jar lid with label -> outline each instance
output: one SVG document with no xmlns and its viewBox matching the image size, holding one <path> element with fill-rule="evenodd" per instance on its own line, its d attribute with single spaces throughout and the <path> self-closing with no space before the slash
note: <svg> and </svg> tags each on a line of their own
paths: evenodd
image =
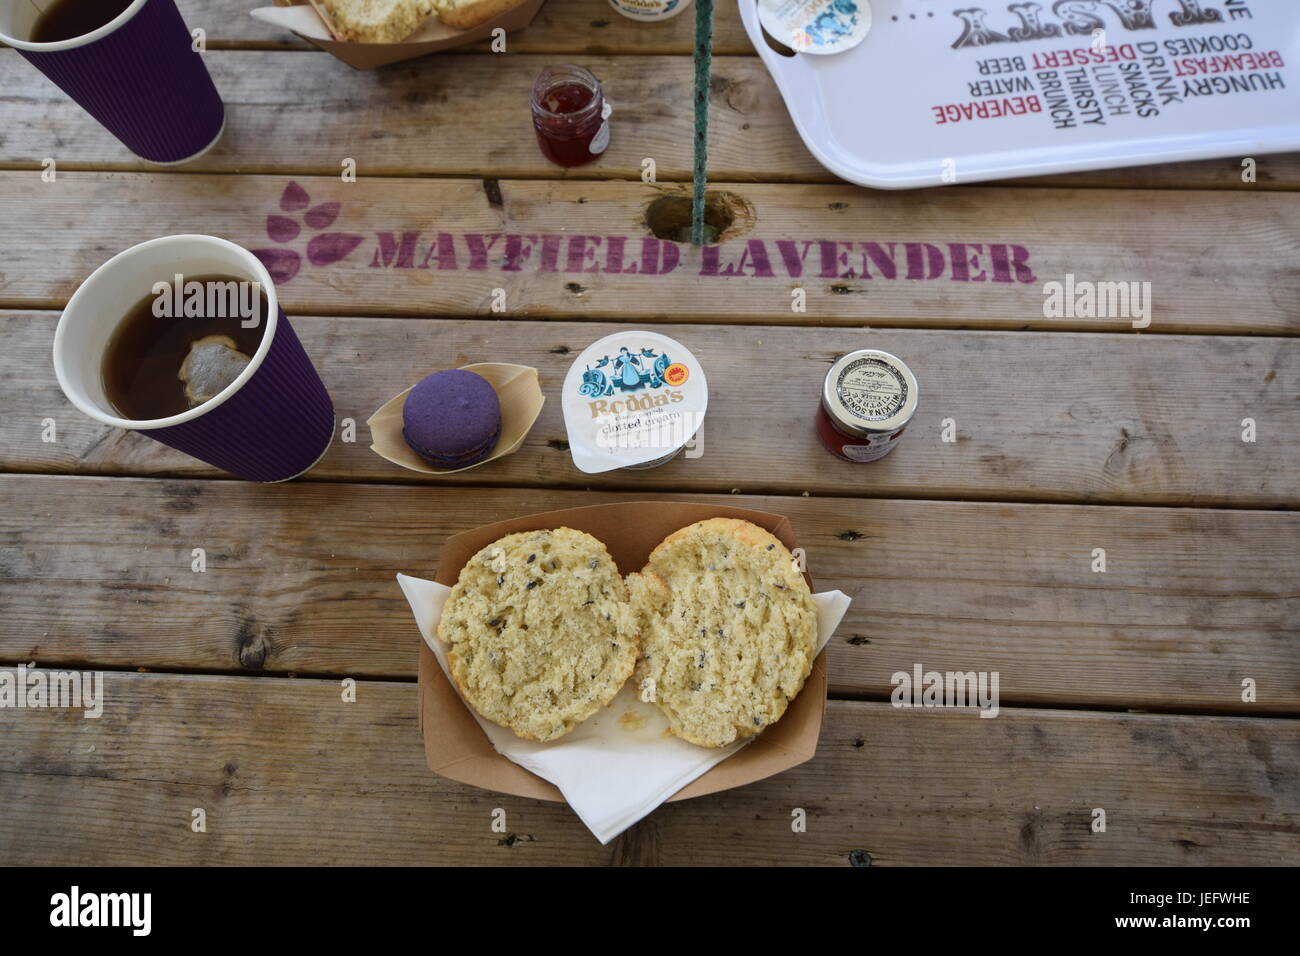
<svg viewBox="0 0 1300 956">
<path fill-rule="evenodd" d="M 917 409 L 919 393 L 916 378 L 904 362 L 890 353 L 873 349 L 861 349 L 841 355 L 832 365 L 825 378 L 821 403 L 824 410 L 838 429 L 846 434 L 863 437 L 894 432 L 907 424 Z"/>
<path fill-rule="evenodd" d="M 577 469 L 590 474 L 625 468 L 651 467 L 669 461 L 694 438 L 702 424 L 708 403 L 708 389 L 704 371 L 695 357 L 682 343 L 659 333 L 646 330 L 621 330 L 592 343 L 574 360 L 565 379 L 561 401 L 570 452 Z"/>
<path fill-rule="evenodd" d="M 611 6 L 621 14 L 631 19 L 646 22 L 663 21 L 676 16 L 691 5 L 692 0 L 609 0 Z"/>
</svg>

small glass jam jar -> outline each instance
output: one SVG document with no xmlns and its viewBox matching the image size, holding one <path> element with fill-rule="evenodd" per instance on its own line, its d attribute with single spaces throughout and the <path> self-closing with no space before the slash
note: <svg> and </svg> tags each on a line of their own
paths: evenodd
<svg viewBox="0 0 1300 956">
<path fill-rule="evenodd" d="M 605 100 L 600 82 L 591 72 L 579 66 L 566 64 L 547 68 L 536 79 L 532 92 L 532 117 L 540 148 L 547 159 L 561 166 L 572 167 L 588 163 L 605 151 L 609 141 L 609 116 L 613 109 Z"/>
<path fill-rule="evenodd" d="M 854 462 L 876 461 L 892 451 L 918 406 L 918 388 L 916 379 L 905 363 L 890 353 L 872 349 L 862 349 L 839 356 L 827 373 L 816 418 L 817 435 L 827 449 L 842 459 Z"/>
<path fill-rule="evenodd" d="M 692 0 L 609 0 L 610 4 L 621 14 L 631 19 L 644 22 L 654 22 L 663 21 L 676 16 L 691 5 Z"/>
</svg>

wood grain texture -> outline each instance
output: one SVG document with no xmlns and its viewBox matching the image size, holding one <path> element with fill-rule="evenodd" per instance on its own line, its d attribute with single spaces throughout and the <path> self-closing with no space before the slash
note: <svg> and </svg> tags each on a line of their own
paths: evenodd
<svg viewBox="0 0 1300 956">
<path fill-rule="evenodd" d="M 371 71 L 356 71 L 294 35 L 259 22 L 217 0 L 179 0 L 189 27 L 206 30 L 211 70 L 230 111 L 231 124 L 216 151 L 186 169 L 333 173 L 342 157 L 363 151 L 372 172 L 545 177 L 606 175 L 639 178 L 641 158 L 656 157 L 662 180 L 689 178 L 682 168 L 681 111 L 665 110 L 664 103 L 690 101 L 681 76 L 688 76 L 693 34 L 690 16 L 651 25 L 631 22 L 597 0 L 549 0 L 528 29 L 509 35 L 506 61 L 479 44 Z M 717 180 L 836 181 L 802 146 L 771 81 L 743 30 L 735 3 L 724 3 L 716 10 L 713 41 L 715 57 L 710 173 Z M 577 54 L 604 79 L 619 109 L 611 150 L 597 166 L 565 172 L 545 163 L 512 117 L 519 118 L 538 60 Z M 0 84 L 6 91 L 6 136 L 0 146 L 0 166 L 32 166 L 52 155 L 67 168 L 147 169 L 17 56 L 0 50 Z M 1241 157 L 1068 174 L 1009 182 L 1019 185 L 1271 190 L 1300 190 L 1300 154 L 1259 155 L 1255 182 L 1242 182 Z M 466 90 L 473 90 L 475 110 L 462 109 Z M 496 142 L 490 158 L 475 146 Z M 257 144 L 257 150 L 231 148 L 236 142 Z"/>
<path fill-rule="evenodd" d="M 1299 195 L 1273 193 L 975 188 L 904 194 L 871 193 L 853 187 L 714 184 L 733 218 L 720 245 L 705 248 L 661 243 L 649 235 L 645 211 L 654 201 L 682 194 L 686 184 L 585 183 L 364 178 L 352 184 L 332 179 L 256 176 L 65 173 L 43 185 L 30 172 L 0 172 L 0 219 L 42 223 L 40 244 L 20 229 L 0 236 L 0 307 L 60 306 L 83 277 L 117 251 L 143 239 L 189 230 L 213 233 L 286 260 L 279 298 L 289 314 L 467 315 L 599 319 L 652 322 L 719 321 L 753 324 L 813 324 L 1117 330 L 1132 331 L 1132 317 L 1045 317 L 1045 282 L 1150 282 L 1150 332 L 1295 332 L 1300 328 Z M 312 209 L 334 212 L 329 226 L 312 229 L 295 209 L 284 215 L 281 199 L 293 181 L 309 194 Z M 804 289 L 806 313 L 795 312 L 797 289 Z"/>
<path fill-rule="evenodd" d="M 1300 860 L 1300 725 L 1296 721 L 1007 710 L 991 721 L 963 712 L 895 709 L 886 704 L 831 702 L 813 761 L 753 785 L 660 808 L 629 833 L 602 848 L 566 806 L 486 792 L 437 777 L 423 767 L 413 684 L 359 682 L 355 703 L 342 703 L 338 682 L 108 674 L 103 717 L 84 720 L 79 711 L 0 711 L 0 799 L 6 809 L 0 854 L 9 864 L 585 864 L 653 862 L 671 865 L 742 864 L 883 865 L 952 864 L 1296 865 Z M 792 809 L 807 811 L 807 833 L 791 833 Z M 1093 809 L 1106 809 L 1106 833 L 1091 833 Z M 207 833 L 192 833 L 193 809 L 205 809 Z M 505 810 L 506 833 L 490 829 L 494 809 Z"/>
<path fill-rule="evenodd" d="M 711 405 L 698 455 L 644 472 L 614 471 L 590 476 L 577 470 L 567 449 L 560 394 L 567 369 L 586 345 L 617 327 L 571 323 L 294 317 L 295 328 L 331 391 L 339 418 L 356 421 L 356 442 L 337 441 L 309 477 L 332 480 L 799 494 L 1291 507 L 1300 499 L 1300 399 L 1300 351 L 1290 339 L 1256 338 L 885 330 L 774 327 L 743 331 L 721 326 L 679 326 L 671 330 L 702 362 L 711 386 Z M 399 468 L 372 453 L 366 419 L 386 401 L 434 369 L 491 360 L 538 367 L 547 403 L 520 451 L 488 466 L 438 479 Z M 27 472 L 210 477 L 223 473 L 137 434 L 106 427 L 75 410 L 59 390 L 48 355 L 57 313 L 0 312 L 0 353 L 7 355 L 9 372 L 0 383 L 0 469 Z M 837 354 L 867 345 L 902 355 L 920 378 L 922 402 L 898 452 L 870 466 L 843 462 L 824 451 L 814 433 L 813 420 L 824 373 Z M 1242 442 L 1240 422 L 1248 416 L 1256 421 L 1256 442 Z M 43 421 L 54 419 L 57 441 L 47 443 Z M 950 420 L 953 441 L 942 440 Z"/>
<path fill-rule="evenodd" d="M 832 694 L 885 698 L 898 670 L 999 670 L 1004 702 L 1248 713 L 1299 712 L 1300 515 L 1279 513 L 736 496 L 689 496 L 788 515 L 818 588 L 844 590 L 854 601 L 829 648 Z M 0 481 L 7 507 L 1 514 L 0 662 L 87 663 L 107 667 L 413 677 L 420 637 L 394 578 L 398 571 L 433 577 L 441 544 L 450 534 L 520 515 L 648 496 L 513 489 L 446 489 L 340 484 L 255 485 L 242 483 L 4 476 Z M 1242 704 L 1244 678 L 1257 681 L 1259 703 Z M 1093 572 L 1094 548 L 1106 549 L 1106 573 Z M 204 548 L 207 571 L 192 571 L 193 548 Z"/>
<path fill-rule="evenodd" d="M 583 61 L 601 80 L 616 108 L 610 147 L 597 163 L 570 170 L 546 162 L 534 139 L 527 109 L 533 79 L 555 57 L 544 55 L 497 57 L 452 53 L 359 73 L 329 56 L 301 56 L 280 52 L 211 52 L 206 59 L 230 115 L 220 144 L 182 172 L 290 173 L 333 177 L 345 156 L 355 160 L 364 176 L 492 176 L 506 178 L 640 179 L 643 159 L 654 159 L 656 176 L 663 181 L 690 181 L 691 112 L 668 104 L 692 102 L 692 66 L 687 56 L 593 56 Z M 803 146 L 778 91 L 758 57 L 716 56 L 714 60 L 707 172 L 718 182 L 838 182 Z M 49 156 L 66 169 L 150 169 L 12 50 L 0 52 L 0 84 L 6 91 L 5 132 L 0 165 L 38 167 Z M 1017 181 L 1023 185 L 1241 187 L 1239 158 Z M 1300 188 L 1300 156 L 1258 156 L 1256 190 Z M 464 109 L 471 90 L 474 108 Z"/>
<path fill-rule="evenodd" d="M 1240 157 L 890 195 L 838 184 L 805 150 L 730 1 L 717 10 L 710 171 L 736 219 L 711 266 L 698 250 L 647 244 L 646 208 L 689 177 L 689 116 L 664 104 L 689 100 L 692 18 L 634 25 L 597 0 L 551 0 L 501 57 L 480 46 L 362 73 L 218 0 L 177 0 L 190 26 L 207 30 L 208 60 L 231 120 L 216 151 L 186 169 L 151 173 L 12 50 L 0 50 L 5 119 L 0 152 L 0 308 L 0 386 L 0 472 L 0 500 L 0 664 L 108 667 L 106 713 L 0 709 L 0 860 L 12 864 L 1141 864 L 1300 864 L 1300 722 L 1300 514 L 1292 510 L 1204 510 L 1201 506 L 1294 509 L 1300 465 L 1300 304 L 1300 154 L 1258 157 L 1258 183 L 1242 183 Z M 483 792 L 430 774 L 423 764 L 412 680 L 419 638 L 393 574 L 431 572 L 448 534 L 531 511 L 681 495 L 789 514 L 819 588 L 841 588 L 855 600 L 829 648 L 832 696 L 815 760 L 751 786 L 663 808 L 604 848 L 566 807 Z M 238 483 L 140 436 L 102 428 L 74 411 L 58 391 L 48 360 L 54 310 L 99 262 L 136 241 L 176 232 L 210 232 L 279 256 L 280 296 L 358 442 L 336 444 L 308 481 L 273 487 Z M 703 360 L 713 389 L 703 456 L 644 473 L 578 474 L 566 453 L 557 390 L 573 356 L 616 323 L 665 324 Z M 489 468 L 434 484 L 369 453 L 364 418 L 426 371 L 486 359 L 537 365 L 551 401 L 521 452 Z M 901 354 L 920 375 L 924 399 L 902 450 L 871 467 L 839 463 L 818 447 L 809 423 L 821 377 L 835 354 L 868 344 Z M 595 165 L 566 173 L 543 162 L 528 130 L 527 89 L 539 68 L 563 58 L 600 74 L 617 109 L 611 150 Z M 892 673 L 923 669 L 999 672 L 1000 717 L 889 707 Z M 1129 316 L 1046 318 L 1042 285 L 1069 274 L 1085 282 L 1151 281 L 1154 334 L 1134 335 Z M 682 259 L 667 275 L 647 275 L 642 249 Z M 309 190 L 311 215 L 280 205 L 287 184 Z M 359 678 L 357 703 L 340 702 L 341 678 Z M 342 159 L 356 160 L 360 183 L 338 181 Z M 790 833 L 792 808 L 808 811 L 808 833 Z M 208 833 L 189 831 L 194 807 L 208 811 Z M 60 164 L 56 184 L 38 179 L 46 156 Z M 1094 807 L 1107 810 L 1107 833 L 1089 831 Z M 937 253 L 937 278 L 908 278 Z M 647 156 L 662 183 L 637 183 Z M 506 833 L 489 828 L 494 808 L 507 810 Z M 1250 417 L 1259 439 L 1240 442 L 1240 421 Z M 191 571 L 193 548 L 204 548 L 208 571 Z M 1093 572 L 1094 548 L 1106 549 L 1107 573 Z M 1258 683 L 1256 702 L 1240 700 L 1244 680 Z"/>
<path fill-rule="evenodd" d="M 586 57 L 582 63 L 599 77 L 615 109 L 609 148 L 596 163 L 570 170 L 549 163 L 538 148 L 529 111 L 532 84 L 540 71 L 555 61 L 552 55 L 443 54 L 375 71 L 355 71 L 330 56 L 264 52 L 210 52 L 205 59 L 227 106 L 227 129 L 214 151 L 182 170 L 337 176 L 343 158 L 354 158 L 361 175 L 439 175 L 640 180 L 643 159 L 652 158 L 659 180 L 691 179 L 691 110 L 672 106 L 692 101 L 692 62 L 688 56 Z M 720 181 L 837 181 L 803 147 L 773 82 L 758 58 L 718 56 L 714 67 L 710 138 L 710 177 Z M 0 150 L 0 163 L 38 168 L 45 157 L 53 157 L 63 168 L 150 169 L 14 51 L 1 51 L 0 83 L 6 91 L 6 135 Z"/>
<path fill-rule="evenodd" d="M 1002 184 L 1010 186 L 1025 185 L 1118 188 L 1167 188 L 1253 190 L 1300 190 L 1300 153 L 1255 155 L 1255 181 L 1243 181 L 1243 156 L 1201 161 L 1163 164 L 1061 174 L 1020 180 L 1016 179 L 1002 180 Z"/>
<path fill-rule="evenodd" d="M 355 71 L 331 57 L 248 51 L 209 53 L 207 63 L 227 105 L 228 126 L 217 148 L 182 171 L 336 175 L 345 156 L 353 158 L 364 175 L 436 175 L 563 179 L 641 179 L 643 160 L 653 159 L 658 180 L 690 180 L 691 113 L 669 104 L 692 102 L 691 61 L 688 56 L 590 56 L 583 63 L 600 77 L 616 110 L 610 147 L 597 163 L 567 171 L 544 160 L 532 133 L 528 107 L 532 79 L 555 58 L 550 53 L 499 57 L 452 52 L 375 71 Z M 805 148 L 766 69 L 756 57 L 716 56 L 713 64 L 709 148 L 710 178 L 717 181 L 838 182 Z M 0 166 L 37 167 L 50 156 L 64 169 L 151 170 L 15 52 L 0 51 L 0 84 L 6 91 L 6 135 L 0 147 Z M 1242 188 L 1240 158 L 1076 174 L 1014 181 L 1022 185 L 1066 185 L 1141 188 Z M 1294 155 L 1258 156 L 1255 190 L 1300 188 L 1300 157 Z M 473 109 L 466 109 L 466 91 L 473 91 Z"/>
<path fill-rule="evenodd" d="M 659 23 L 636 23 L 622 16 L 603 0 L 548 0 L 528 27 L 507 36 L 507 51 L 516 52 L 588 54 L 597 55 L 613 52 L 631 54 L 664 53 L 689 54 L 693 48 L 693 22 L 690 16 Z M 209 48 L 263 48 L 320 51 L 295 35 L 253 19 L 247 11 L 261 5 L 271 5 L 271 0 L 233 9 L 228 0 L 177 0 L 177 4 L 190 29 L 201 27 L 207 29 Z M 745 32 L 735 2 L 720 3 L 715 12 L 714 45 L 719 54 L 752 54 L 753 48 Z M 480 44 L 467 48 L 486 51 L 489 45 Z"/>
</svg>

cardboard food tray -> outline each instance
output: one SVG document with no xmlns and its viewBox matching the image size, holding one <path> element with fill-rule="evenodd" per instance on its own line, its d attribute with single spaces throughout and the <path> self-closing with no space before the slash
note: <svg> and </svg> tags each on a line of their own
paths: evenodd
<svg viewBox="0 0 1300 956">
<path fill-rule="evenodd" d="M 606 545 L 622 574 L 642 569 L 651 550 L 669 533 L 708 517 L 731 517 L 745 519 L 771 532 L 791 551 L 797 546 L 790 521 L 783 516 L 753 510 L 672 500 L 619 503 L 541 513 L 490 524 L 453 536 L 444 544 L 434 580 L 451 588 L 465 564 L 480 549 L 506 534 L 565 526 L 592 534 Z M 493 791 L 546 800 L 564 801 L 559 789 L 497 753 L 441 669 L 432 651 L 421 639 L 418 670 L 420 724 L 428 767 L 439 775 Z M 815 753 L 826 703 L 827 675 L 824 649 L 817 657 L 806 683 L 781 719 L 740 750 L 669 798 L 674 801 L 741 786 L 767 777 L 811 759 Z M 813 581 L 805 571 L 810 590 Z"/>
<path fill-rule="evenodd" d="M 488 21 L 468 30 L 459 30 L 432 18 L 406 40 L 398 43 L 361 43 L 299 33 L 304 39 L 357 69 L 369 69 L 422 56 L 442 50 L 463 46 L 490 38 L 494 30 L 500 28 L 508 33 L 526 27 L 535 17 L 546 0 L 523 0 L 525 1 Z M 309 6 L 309 0 L 272 0 L 276 7 Z"/>
</svg>

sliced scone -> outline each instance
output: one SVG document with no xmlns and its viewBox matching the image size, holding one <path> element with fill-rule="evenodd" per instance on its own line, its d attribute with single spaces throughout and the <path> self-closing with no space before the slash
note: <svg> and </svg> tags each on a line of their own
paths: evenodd
<svg viewBox="0 0 1300 956">
<path fill-rule="evenodd" d="M 789 551 L 770 533 L 742 519 L 716 518 L 698 522 L 671 534 L 653 550 L 639 582 L 629 576 L 634 626 L 640 632 L 641 656 L 635 675 L 643 698 L 653 700 L 667 715 L 673 734 L 698 745 L 718 748 L 754 735 L 779 719 L 805 682 L 815 656 L 817 616 L 811 594 Z"/>
<path fill-rule="evenodd" d="M 523 0 L 430 0 L 438 15 L 439 20 L 452 27 L 463 30 L 470 29 L 486 22 L 520 4 Z"/>
<path fill-rule="evenodd" d="M 633 671 L 637 654 L 636 636 L 630 625 L 624 582 L 602 542 L 578 530 L 560 528 L 511 534 L 484 547 L 465 565 L 443 609 L 437 636 L 449 645 L 448 666 L 463 696 L 480 715 L 526 738 L 547 741 L 564 735 L 611 700 Z"/>
<path fill-rule="evenodd" d="M 637 635 L 639 649 L 642 636 L 650 630 L 654 620 L 666 612 L 671 600 L 671 592 L 663 579 L 647 567 L 640 572 L 628 574 L 625 579 L 627 590 L 631 632 Z M 639 660 L 637 671 L 637 693 L 644 701 L 656 701 L 654 683 Z"/>
<path fill-rule="evenodd" d="M 372 43 L 395 43 L 403 41 L 418 29 L 420 25 L 434 13 L 433 0 L 315 0 L 325 11 L 337 33 L 346 41 Z"/>
</svg>

